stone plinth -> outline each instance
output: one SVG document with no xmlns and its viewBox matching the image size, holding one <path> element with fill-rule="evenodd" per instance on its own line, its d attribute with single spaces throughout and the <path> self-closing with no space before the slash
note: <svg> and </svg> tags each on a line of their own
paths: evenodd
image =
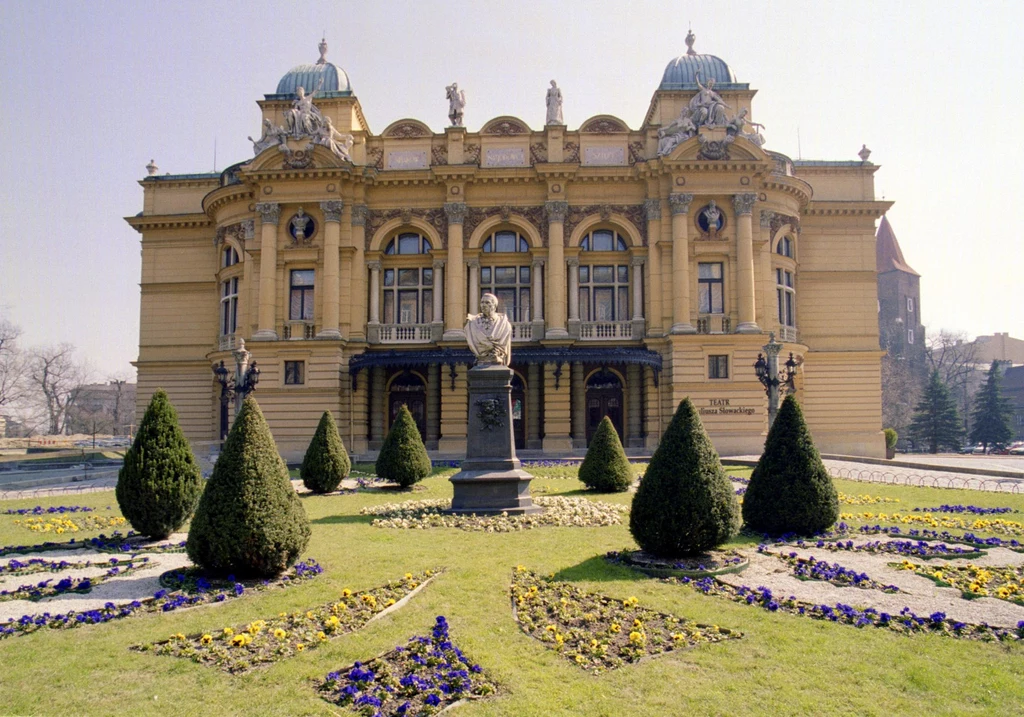
<svg viewBox="0 0 1024 717">
<path fill-rule="evenodd" d="M 468 421 L 466 458 L 462 463 L 460 472 L 450 478 L 454 491 L 451 513 L 502 514 L 520 514 L 540 512 L 541 508 L 533 504 L 529 492 L 530 475 L 521 469 L 520 461 L 516 457 L 511 414 L 511 386 L 512 370 L 502 365 L 476 366 L 468 371 Z"/>
</svg>

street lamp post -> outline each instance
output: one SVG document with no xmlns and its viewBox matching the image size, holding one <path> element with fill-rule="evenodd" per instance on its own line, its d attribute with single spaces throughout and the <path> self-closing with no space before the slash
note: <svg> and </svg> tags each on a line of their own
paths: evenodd
<svg viewBox="0 0 1024 717">
<path fill-rule="evenodd" d="M 216 380 L 221 386 L 220 438 L 222 442 L 226 438 L 228 426 L 228 403 L 234 398 L 234 413 L 237 417 L 245 397 L 256 390 L 260 372 L 255 361 L 250 362 L 251 353 L 246 350 L 243 340 L 239 340 L 239 347 L 232 352 L 235 360 L 235 371 L 233 375 L 222 360 L 212 368 Z"/>
<path fill-rule="evenodd" d="M 778 409 L 780 396 L 795 390 L 794 381 L 797 365 L 792 351 L 789 355 L 789 359 L 785 362 L 785 372 L 780 372 L 778 364 L 778 357 L 782 347 L 781 343 L 776 342 L 774 332 L 771 332 L 769 342 L 762 347 L 764 354 L 759 353 L 754 368 L 758 379 L 765 388 L 768 399 L 768 425 L 770 430 L 774 422 Z"/>
</svg>

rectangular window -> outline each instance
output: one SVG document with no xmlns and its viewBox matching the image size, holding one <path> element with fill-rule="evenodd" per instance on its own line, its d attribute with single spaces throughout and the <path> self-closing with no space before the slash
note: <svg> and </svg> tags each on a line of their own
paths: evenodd
<svg viewBox="0 0 1024 717">
<path fill-rule="evenodd" d="M 914 297 L 907 297 L 907 313 L 914 313 Z"/>
<path fill-rule="evenodd" d="M 417 306 L 419 295 L 418 291 L 413 290 L 411 291 L 400 291 L 398 303 L 398 323 L 403 324 L 411 324 L 418 323 Z"/>
<path fill-rule="evenodd" d="M 795 327 L 794 314 L 794 310 L 795 292 L 793 288 L 793 273 L 782 269 L 776 269 L 777 293 L 778 315 L 778 320 L 780 325 L 786 327 Z"/>
<path fill-rule="evenodd" d="M 708 379 L 726 379 L 729 377 L 728 366 L 728 355 L 710 355 L 708 358 Z"/>
<path fill-rule="evenodd" d="M 291 270 L 289 314 L 289 319 L 293 321 L 313 321 L 313 303 L 315 270 Z"/>
<path fill-rule="evenodd" d="M 222 285 L 221 314 L 222 321 L 221 330 L 221 335 L 229 335 L 234 334 L 237 328 L 238 286 L 238 277 L 224 281 Z"/>
<path fill-rule="evenodd" d="M 285 385 L 300 385 L 304 384 L 304 361 L 284 361 L 284 381 Z"/>
<path fill-rule="evenodd" d="M 913 329 L 908 329 L 907 336 L 908 345 L 909 344 L 913 344 L 914 342 L 914 333 Z"/>
<path fill-rule="evenodd" d="M 723 263 L 698 263 L 698 313 L 713 314 L 720 314 L 724 313 Z"/>
</svg>

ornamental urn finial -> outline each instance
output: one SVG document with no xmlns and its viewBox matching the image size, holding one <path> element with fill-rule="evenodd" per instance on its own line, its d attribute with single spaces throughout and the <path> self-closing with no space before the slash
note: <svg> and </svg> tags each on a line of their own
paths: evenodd
<svg viewBox="0 0 1024 717">
<path fill-rule="evenodd" d="M 687 55 L 695 55 L 697 54 L 693 47 L 695 42 L 696 37 L 690 28 L 686 37 L 685 42 L 687 46 Z"/>
<path fill-rule="evenodd" d="M 320 53 L 320 57 L 316 63 L 318 65 L 326 63 L 326 55 L 328 48 L 325 37 L 323 37 L 321 41 L 318 45 L 318 49 Z"/>
<path fill-rule="evenodd" d="M 871 154 L 871 150 L 866 147 L 866 144 L 864 144 L 858 154 L 862 162 L 867 162 Z"/>
<path fill-rule="evenodd" d="M 145 166 L 149 176 L 154 176 L 157 172 L 159 168 L 155 163 L 155 159 L 151 159 L 149 163 Z"/>
</svg>

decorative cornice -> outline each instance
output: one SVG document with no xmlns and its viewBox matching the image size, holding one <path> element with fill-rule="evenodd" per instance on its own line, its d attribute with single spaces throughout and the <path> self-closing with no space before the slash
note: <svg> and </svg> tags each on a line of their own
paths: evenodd
<svg viewBox="0 0 1024 717">
<path fill-rule="evenodd" d="M 329 200 L 320 202 L 320 207 L 324 215 L 324 222 L 340 222 L 344 206 L 344 202 L 340 200 Z"/>
<path fill-rule="evenodd" d="M 210 227 L 214 224 L 207 214 L 196 214 L 190 213 L 178 215 L 158 215 L 125 217 L 126 222 L 138 231 L 157 229 Z"/>
<path fill-rule="evenodd" d="M 262 224 L 277 225 L 280 218 L 280 204 L 273 202 L 261 202 L 256 204 L 256 210 L 260 216 Z"/>
<path fill-rule="evenodd" d="M 660 199 L 647 199 L 644 203 L 645 214 L 648 221 L 660 220 L 662 218 L 661 205 Z"/>
<path fill-rule="evenodd" d="M 367 206 L 362 204 L 353 205 L 351 212 L 351 222 L 353 226 L 365 226 L 369 211 Z"/>
<path fill-rule="evenodd" d="M 564 221 L 568 212 L 568 201 L 554 200 L 556 201 L 546 201 L 544 207 L 545 213 L 551 223 Z"/>
<path fill-rule="evenodd" d="M 450 225 L 455 224 L 463 224 L 467 211 L 467 205 L 463 202 L 446 202 L 443 207 L 447 220 Z"/>
<path fill-rule="evenodd" d="M 668 199 L 672 215 L 687 214 L 694 197 L 693 193 L 670 193 Z"/>
<path fill-rule="evenodd" d="M 752 213 L 753 206 L 757 199 L 757 195 L 753 193 L 742 193 L 733 196 L 733 202 L 734 210 L 737 215 L 748 215 Z"/>
</svg>

